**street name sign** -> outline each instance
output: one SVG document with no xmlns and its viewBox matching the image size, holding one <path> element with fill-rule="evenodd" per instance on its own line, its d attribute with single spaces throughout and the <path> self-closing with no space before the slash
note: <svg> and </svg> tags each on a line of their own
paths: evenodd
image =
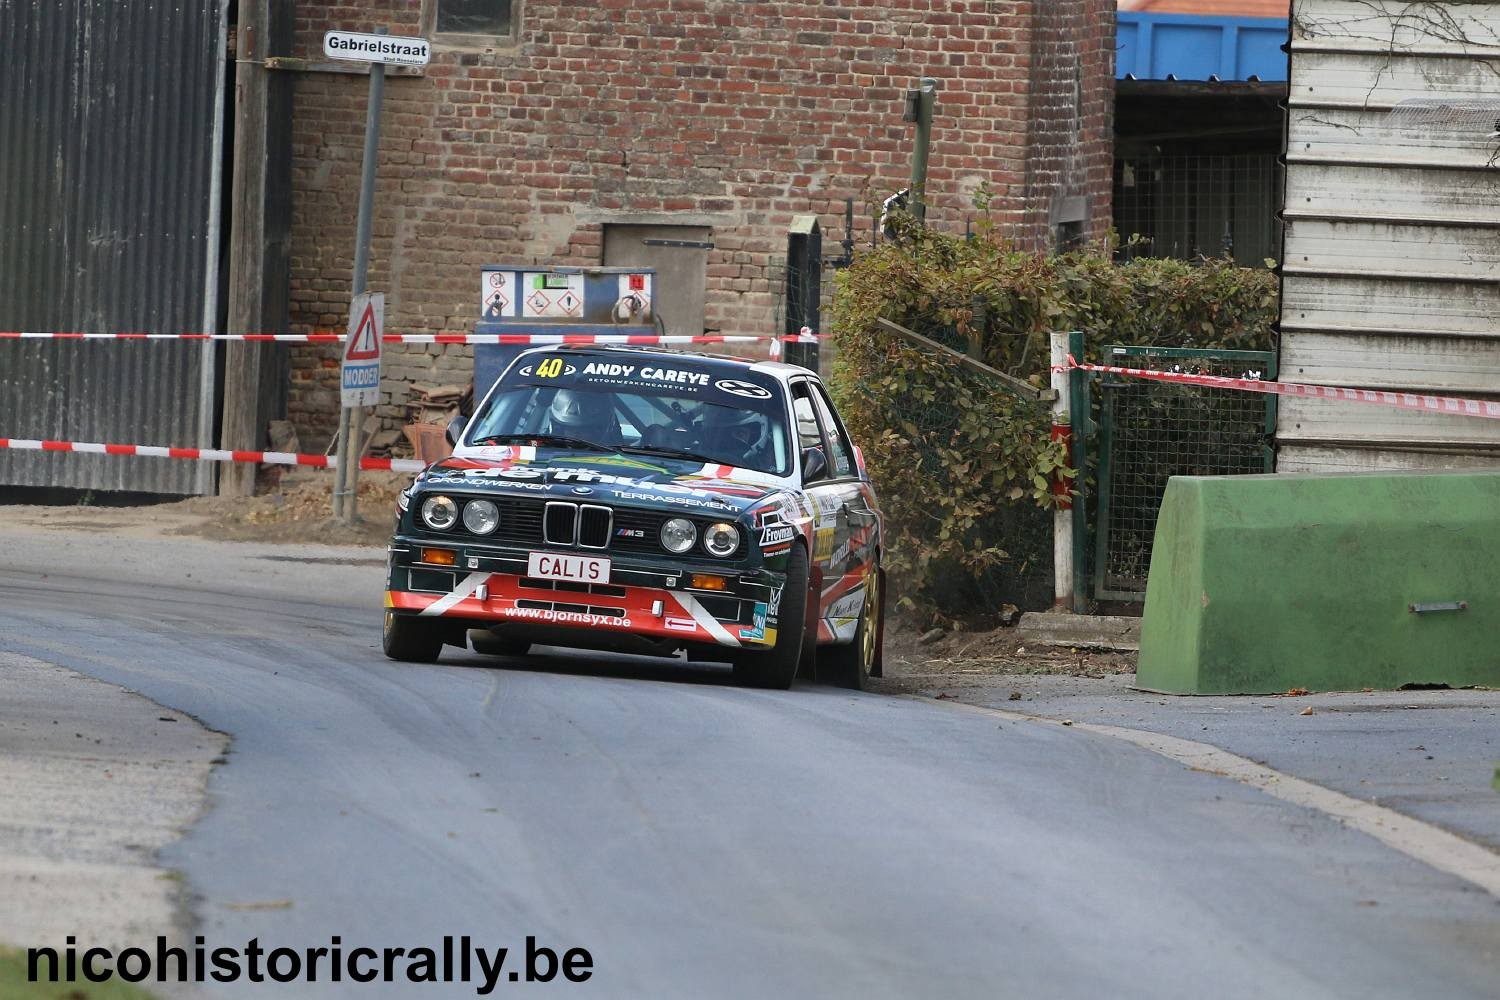
<svg viewBox="0 0 1500 1000">
<path fill-rule="evenodd" d="M 384 293 L 363 293 L 353 298 L 347 335 L 343 349 L 341 369 L 341 406 L 346 407 L 376 406 L 379 402 L 380 380 L 383 337 Z"/>
<path fill-rule="evenodd" d="M 430 59 L 430 47 L 427 39 L 419 37 L 405 37 L 332 30 L 325 33 L 323 47 L 326 56 L 334 59 L 419 67 L 426 66 Z"/>
</svg>

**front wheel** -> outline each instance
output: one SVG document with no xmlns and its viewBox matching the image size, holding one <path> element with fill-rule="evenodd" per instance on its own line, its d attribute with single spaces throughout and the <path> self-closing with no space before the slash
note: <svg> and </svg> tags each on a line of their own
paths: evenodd
<svg viewBox="0 0 1500 1000">
<path fill-rule="evenodd" d="M 444 643 L 443 634 L 435 622 L 426 621 L 414 616 L 398 615 L 388 609 L 385 613 L 383 632 L 383 651 L 388 658 L 406 662 L 436 663 Z"/>
<path fill-rule="evenodd" d="M 786 577 L 778 617 L 775 647 L 768 651 L 743 651 L 737 654 L 733 664 L 735 680 L 748 686 L 786 690 L 791 687 L 804 653 L 809 571 L 807 551 L 799 544 L 794 544 L 788 556 Z"/>
<path fill-rule="evenodd" d="M 835 685 L 856 690 L 866 690 L 871 675 L 879 673 L 882 639 L 881 619 L 883 607 L 882 596 L 883 578 L 877 564 L 868 575 L 865 586 L 865 594 L 860 617 L 853 641 L 847 644 L 827 646 L 821 649 L 818 667 L 820 679 Z"/>
</svg>

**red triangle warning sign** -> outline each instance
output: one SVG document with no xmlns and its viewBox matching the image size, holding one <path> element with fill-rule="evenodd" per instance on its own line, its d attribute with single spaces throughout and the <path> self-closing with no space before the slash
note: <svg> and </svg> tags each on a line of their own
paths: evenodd
<svg viewBox="0 0 1500 1000">
<path fill-rule="evenodd" d="M 378 360 L 381 355 L 381 333 L 374 303 L 367 301 L 364 309 L 348 338 L 344 358 L 349 361 L 369 361 Z"/>
</svg>

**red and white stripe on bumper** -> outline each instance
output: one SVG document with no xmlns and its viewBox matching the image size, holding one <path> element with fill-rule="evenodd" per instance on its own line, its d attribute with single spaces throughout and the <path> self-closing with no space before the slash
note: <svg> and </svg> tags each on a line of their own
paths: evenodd
<svg viewBox="0 0 1500 1000">
<path fill-rule="evenodd" d="M 775 629 L 766 629 L 762 638 L 740 637 L 750 626 L 717 620 L 692 593 L 645 587 L 621 587 L 623 596 L 528 587 L 514 575 L 471 571 L 447 595 L 405 591 L 386 591 L 386 607 L 396 610 L 416 613 L 424 617 L 445 616 L 496 623 L 529 624 L 611 630 L 646 636 L 705 642 L 734 647 L 774 644 Z"/>
</svg>

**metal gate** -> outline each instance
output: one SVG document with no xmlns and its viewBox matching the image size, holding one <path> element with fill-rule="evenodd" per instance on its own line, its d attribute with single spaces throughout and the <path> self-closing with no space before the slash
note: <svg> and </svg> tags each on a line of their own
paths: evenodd
<svg viewBox="0 0 1500 1000">
<path fill-rule="evenodd" d="M 217 332 L 227 0 L 169 4 L 122 3 L 115 0 L 0 0 L 0 96 L 0 330 L 51 332 Z M 0 343 L 0 437 L 212 447 L 215 387 L 213 348 L 193 342 L 11 341 Z M 165 462 L 160 459 L 13 451 L 0 453 L 0 483 L 170 493 L 207 492 L 213 485 L 208 463 Z"/>
<path fill-rule="evenodd" d="M 1157 516 L 1169 477 L 1180 475 L 1228 475 L 1273 472 L 1274 454 L 1271 444 L 1276 418 L 1276 396 L 1134 379 L 1105 374 L 1097 379 L 1100 407 L 1097 452 L 1099 456 L 1094 571 L 1095 598 L 1138 601 L 1144 597 Z M 1273 352 L 1118 346 L 1105 348 L 1107 365 L 1225 376 L 1275 379 L 1277 362 Z"/>
</svg>

